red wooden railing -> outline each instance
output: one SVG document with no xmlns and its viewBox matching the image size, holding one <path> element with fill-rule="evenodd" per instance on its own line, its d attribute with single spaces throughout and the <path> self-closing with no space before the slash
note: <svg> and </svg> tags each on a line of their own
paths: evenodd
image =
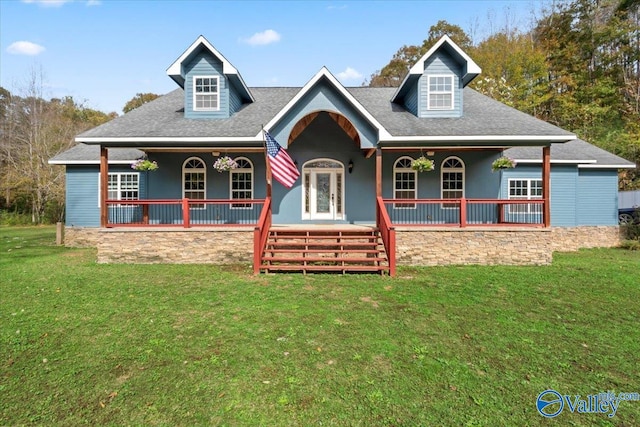
<svg viewBox="0 0 640 427">
<path fill-rule="evenodd" d="M 545 200 L 541 199 L 522 200 L 490 199 L 472 199 L 461 198 L 457 199 L 383 199 L 384 209 L 388 214 L 392 224 L 396 226 L 439 226 L 462 227 L 472 226 L 476 227 L 491 226 L 511 227 L 515 226 L 534 227 L 544 227 L 543 213 L 545 209 Z"/>
<path fill-rule="evenodd" d="M 254 226 L 258 221 L 265 199 L 184 199 L 157 199 L 135 200 L 107 200 L 107 227 L 179 227 L 188 228 L 196 226 Z"/>
<path fill-rule="evenodd" d="M 266 246 L 267 241 L 272 223 L 272 218 L 271 197 L 267 197 L 264 202 L 260 217 L 254 229 L 254 238 L 253 261 L 254 274 L 259 274 L 262 261 L 262 255 Z"/>
<path fill-rule="evenodd" d="M 396 273 L 396 236 L 394 227 L 393 227 L 383 200 L 381 197 L 377 197 L 376 212 L 376 223 L 380 233 L 387 256 L 389 267 L 389 276 L 394 277 Z"/>
</svg>

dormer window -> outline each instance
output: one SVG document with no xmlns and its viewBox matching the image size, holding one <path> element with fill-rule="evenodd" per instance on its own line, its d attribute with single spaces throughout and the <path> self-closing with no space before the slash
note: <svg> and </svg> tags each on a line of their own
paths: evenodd
<svg viewBox="0 0 640 427">
<path fill-rule="evenodd" d="M 193 89 L 194 98 L 193 103 L 195 111 L 215 111 L 219 110 L 219 76 L 193 76 Z"/>
<path fill-rule="evenodd" d="M 449 110 L 453 109 L 453 100 L 454 96 L 453 87 L 453 76 L 449 75 L 430 75 L 428 78 L 428 110 Z"/>
</svg>

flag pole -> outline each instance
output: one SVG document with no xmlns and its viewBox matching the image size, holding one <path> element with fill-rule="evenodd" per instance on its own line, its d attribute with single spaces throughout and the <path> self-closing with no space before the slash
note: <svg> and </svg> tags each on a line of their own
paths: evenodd
<svg viewBox="0 0 640 427">
<path fill-rule="evenodd" d="M 265 157 L 266 173 L 266 197 L 272 198 L 272 174 L 270 164 L 268 157 L 268 153 L 267 149 L 266 144 L 265 130 L 263 124 L 262 127 L 263 145 Z"/>
</svg>

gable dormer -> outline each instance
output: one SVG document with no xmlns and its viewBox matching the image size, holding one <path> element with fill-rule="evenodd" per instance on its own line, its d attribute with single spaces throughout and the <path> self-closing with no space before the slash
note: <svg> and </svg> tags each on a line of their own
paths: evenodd
<svg viewBox="0 0 640 427">
<path fill-rule="evenodd" d="M 184 115 L 188 118 L 201 118 L 205 119 L 228 118 L 241 108 L 243 104 L 254 102 L 254 99 L 236 68 L 209 43 L 204 37 L 200 36 L 167 70 L 167 74 L 184 89 Z"/>
<path fill-rule="evenodd" d="M 424 55 L 413 66 L 392 98 L 392 102 L 402 105 L 409 111 L 418 117 L 426 118 L 431 117 L 461 117 L 463 113 L 463 88 L 475 78 L 481 71 L 480 67 L 449 38 L 446 34 Z"/>
</svg>

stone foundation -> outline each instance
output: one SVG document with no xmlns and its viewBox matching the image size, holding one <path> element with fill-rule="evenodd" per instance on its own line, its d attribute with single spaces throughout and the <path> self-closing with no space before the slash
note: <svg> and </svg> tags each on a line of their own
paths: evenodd
<svg viewBox="0 0 640 427">
<path fill-rule="evenodd" d="M 434 266 L 439 265 L 467 265 L 471 264 L 488 265 L 543 265 L 552 263 L 552 255 L 554 251 L 574 251 L 581 248 L 600 247 L 613 247 L 620 244 L 620 232 L 618 226 L 585 226 L 572 228 L 557 227 L 546 229 L 482 229 L 462 228 L 446 229 L 400 228 L 396 229 L 396 252 L 398 265 Z"/>
<path fill-rule="evenodd" d="M 459 228 L 416 228 L 397 227 L 396 232 L 396 246 L 397 264 L 425 266 L 477 264 L 482 265 L 543 265 L 551 263 L 553 251 L 574 251 L 582 248 L 619 246 L 621 240 L 619 226 L 583 226 L 579 227 L 554 227 L 549 229 Z M 98 263 L 189 263 L 208 264 L 253 263 L 253 228 L 200 228 L 140 229 L 124 228 L 110 229 L 67 227 L 65 231 L 65 245 L 76 247 L 98 247 Z"/>
<path fill-rule="evenodd" d="M 72 227 L 65 227 L 64 232 L 64 245 L 68 247 L 97 247 L 99 242 L 102 229 L 98 228 Z"/>
<path fill-rule="evenodd" d="M 99 235 L 97 263 L 139 263 L 143 264 L 164 263 L 189 264 L 219 264 L 252 263 L 253 257 L 253 229 L 236 229 L 221 228 L 217 229 L 183 229 L 157 230 L 103 229 Z"/>
</svg>

